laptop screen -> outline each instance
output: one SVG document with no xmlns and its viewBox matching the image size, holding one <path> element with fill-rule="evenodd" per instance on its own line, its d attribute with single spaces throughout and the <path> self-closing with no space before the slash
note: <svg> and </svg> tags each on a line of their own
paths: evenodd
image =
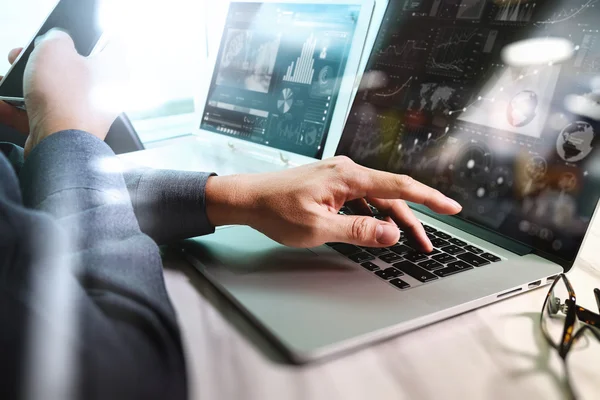
<svg viewBox="0 0 600 400">
<path fill-rule="evenodd" d="M 387 10 L 337 152 L 369 167 L 406 174 L 438 189 L 461 203 L 465 208 L 459 217 L 523 243 L 545 253 L 569 262 L 575 259 L 600 195 L 600 106 L 595 100 L 600 98 L 600 0 L 402 0 L 393 2 Z"/>
<path fill-rule="evenodd" d="M 360 11 L 360 6 L 339 4 L 241 3 L 231 2 L 215 68 L 201 123 L 202 129 L 314 158 L 321 157 L 342 80 Z"/>
</svg>

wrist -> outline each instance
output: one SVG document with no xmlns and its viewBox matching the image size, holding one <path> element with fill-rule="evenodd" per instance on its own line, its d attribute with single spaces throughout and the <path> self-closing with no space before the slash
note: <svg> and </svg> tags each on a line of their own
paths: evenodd
<svg viewBox="0 0 600 400">
<path fill-rule="evenodd" d="M 206 185 L 206 211 L 209 222 L 215 227 L 229 225 L 249 225 L 253 206 L 252 196 L 245 179 L 244 175 L 234 175 L 232 176 L 214 176 L 209 178 Z"/>
</svg>

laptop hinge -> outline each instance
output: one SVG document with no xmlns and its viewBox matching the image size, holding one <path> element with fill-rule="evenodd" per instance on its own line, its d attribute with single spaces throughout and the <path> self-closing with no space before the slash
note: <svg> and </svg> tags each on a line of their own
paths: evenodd
<svg viewBox="0 0 600 400">
<path fill-rule="evenodd" d="M 443 216 L 435 213 L 426 207 L 421 205 L 410 203 L 410 207 L 426 215 L 467 233 L 478 237 L 505 249 L 517 255 L 522 256 L 533 253 L 533 248 L 492 231 L 460 218 L 449 216 Z"/>
</svg>

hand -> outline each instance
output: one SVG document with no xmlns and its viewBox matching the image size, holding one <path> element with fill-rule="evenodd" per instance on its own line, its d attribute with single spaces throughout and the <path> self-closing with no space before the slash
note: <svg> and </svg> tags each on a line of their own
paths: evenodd
<svg viewBox="0 0 600 400">
<path fill-rule="evenodd" d="M 64 32 L 57 30 L 52 30 L 37 40 L 35 48 L 28 62 L 25 72 L 24 84 L 25 100 L 29 116 L 30 132 L 25 148 L 25 156 L 44 139 L 54 133 L 65 130 L 78 130 L 85 131 L 104 141 L 110 127 L 118 115 L 119 111 L 100 107 L 93 95 L 100 87 L 105 87 L 109 81 L 115 78 L 114 72 L 117 68 L 105 51 L 88 58 L 79 55 L 70 36 Z"/>
<path fill-rule="evenodd" d="M 358 165 L 346 157 L 337 157 L 325 161 L 277 173 L 215 177 L 210 177 L 206 188 L 207 210 L 209 219 L 214 226 L 241 224 L 248 225 L 260 231 L 279 243 L 293 247 L 314 247 L 329 242 L 344 242 L 362 246 L 385 247 L 396 244 L 399 239 L 399 227 L 410 235 L 423 251 L 430 252 L 433 248 L 421 224 L 403 200 L 423 204 L 439 214 L 455 214 L 461 211 L 461 206 L 441 193 L 406 176 L 372 170 Z M 355 207 L 367 209 L 367 201 L 391 217 L 386 222 L 367 216 L 354 216 L 338 215 L 338 211 L 348 202 L 353 202 Z"/>
<path fill-rule="evenodd" d="M 16 108 L 4 102 L 0 101 L 0 123 L 11 127 L 22 133 L 27 134 L 29 131 L 29 123 L 27 115 L 24 111 Z M 8 56 L 9 63 L 12 65 L 16 60 L 23 49 L 21 48 L 16 48 L 11 50 Z M 0 82 L 3 78 L 0 75 Z"/>
</svg>

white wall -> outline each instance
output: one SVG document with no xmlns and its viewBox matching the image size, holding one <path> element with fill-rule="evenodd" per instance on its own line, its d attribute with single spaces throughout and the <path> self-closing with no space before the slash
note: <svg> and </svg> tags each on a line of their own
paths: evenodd
<svg viewBox="0 0 600 400">
<path fill-rule="evenodd" d="M 110 15 L 119 23 L 125 22 L 127 26 L 125 34 L 129 36 L 127 50 L 132 61 L 133 78 L 138 86 L 143 87 L 155 97 L 165 100 L 169 100 L 192 97 L 197 89 L 204 71 L 206 50 L 204 0 L 102 0 L 106 3 L 116 5 Z M 25 46 L 35 33 L 58 0 L 0 0 L 0 74 L 8 70 L 7 54 L 12 48 Z"/>
</svg>

